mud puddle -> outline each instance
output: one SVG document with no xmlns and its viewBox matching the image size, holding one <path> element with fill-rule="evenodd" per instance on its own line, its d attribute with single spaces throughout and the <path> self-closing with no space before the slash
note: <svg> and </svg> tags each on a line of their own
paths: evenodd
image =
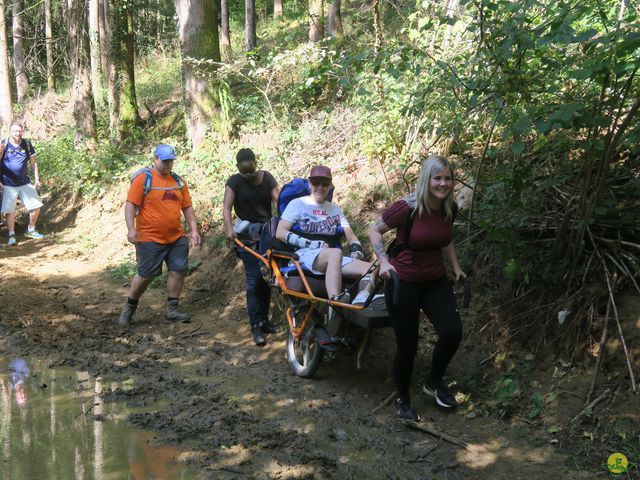
<svg viewBox="0 0 640 480">
<path fill-rule="evenodd" d="M 188 480 L 197 478 L 196 474 L 175 460 L 182 454 L 175 448 L 164 446 L 154 447 L 149 444 L 155 439 L 154 433 L 130 428 L 123 421 L 127 415 L 139 411 L 103 401 L 104 394 L 116 388 L 127 389 L 127 384 L 113 384 L 85 373 L 63 368 L 49 369 L 36 361 L 0 357 L 0 365 L 5 366 L 0 373 L 0 477 L 6 480 L 45 479 L 53 480 L 82 479 L 125 479 Z M 157 404 L 143 411 L 161 409 L 164 405 Z"/>
</svg>

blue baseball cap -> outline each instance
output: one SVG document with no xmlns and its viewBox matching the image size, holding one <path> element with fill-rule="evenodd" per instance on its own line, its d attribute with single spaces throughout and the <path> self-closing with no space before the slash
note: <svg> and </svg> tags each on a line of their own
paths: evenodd
<svg viewBox="0 0 640 480">
<path fill-rule="evenodd" d="M 158 157 L 161 161 L 175 160 L 175 154 L 174 149 L 172 146 L 165 144 L 161 144 L 156 147 L 154 152 L 154 156 Z"/>
</svg>

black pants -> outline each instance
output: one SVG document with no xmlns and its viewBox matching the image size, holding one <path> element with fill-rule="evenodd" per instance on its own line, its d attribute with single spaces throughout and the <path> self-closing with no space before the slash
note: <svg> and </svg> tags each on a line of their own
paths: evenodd
<svg viewBox="0 0 640 480">
<path fill-rule="evenodd" d="M 462 336 L 462 327 L 456 300 L 451 285 L 445 276 L 436 280 L 425 282 L 408 282 L 400 280 L 398 301 L 398 305 L 392 305 L 393 291 L 392 281 L 385 282 L 385 299 L 395 333 L 397 348 L 393 366 L 393 376 L 399 398 L 410 402 L 410 384 L 418 342 L 420 310 L 424 311 L 434 326 L 439 339 L 434 348 L 429 377 L 433 381 L 441 381 L 447 367 L 457 350 Z"/>
</svg>

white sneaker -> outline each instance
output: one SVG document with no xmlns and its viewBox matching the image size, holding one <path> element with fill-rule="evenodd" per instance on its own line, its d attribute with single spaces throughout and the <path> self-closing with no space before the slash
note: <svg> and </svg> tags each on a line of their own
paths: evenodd
<svg viewBox="0 0 640 480">
<path fill-rule="evenodd" d="M 376 310 L 381 310 L 385 308 L 385 295 L 381 293 L 374 295 L 368 307 L 369 309 Z M 370 293 L 366 291 L 361 291 L 355 298 L 352 304 L 355 305 L 364 305 Z"/>
<path fill-rule="evenodd" d="M 352 303 L 352 305 L 363 305 L 366 301 L 370 293 L 370 292 L 366 290 L 362 290 L 357 294 Z"/>
<path fill-rule="evenodd" d="M 8 240 L 7 245 L 10 246 L 17 245 L 17 240 L 15 235 L 10 235 Z"/>
</svg>

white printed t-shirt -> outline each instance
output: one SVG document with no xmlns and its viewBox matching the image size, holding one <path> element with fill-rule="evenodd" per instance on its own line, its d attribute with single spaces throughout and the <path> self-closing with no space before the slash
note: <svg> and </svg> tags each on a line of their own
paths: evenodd
<svg viewBox="0 0 640 480">
<path fill-rule="evenodd" d="M 348 222 L 341 209 L 336 205 L 330 202 L 317 203 L 311 196 L 299 197 L 289 203 L 282 214 L 281 218 L 292 223 L 299 225 L 302 232 L 311 234 L 334 235 L 338 226 L 346 227 L 350 227 Z"/>
<path fill-rule="evenodd" d="M 317 203 L 310 195 L 292 200 L 285 209 L 281 217 L 284 220 L 299 225 L 302 233 L 329 235 L 335 235 L 338 227 L 349 228 L 350 225 L 340 207 L 330 202 Z M 303 248 L 296 251 L 301 264 L 316 274 L 324 273 L 313 269 L 313 262 L 322 249 Z M 342 267 L 348 265 L 353 260 L 349 257 L 343 257 Z"/>
</svg>

